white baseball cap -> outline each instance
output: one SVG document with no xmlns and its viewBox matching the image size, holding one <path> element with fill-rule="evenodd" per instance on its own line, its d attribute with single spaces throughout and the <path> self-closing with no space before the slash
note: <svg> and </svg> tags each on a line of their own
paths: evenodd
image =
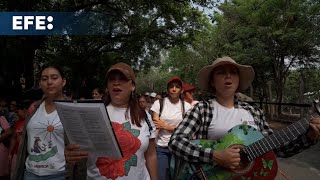
<svg viewBox="0 0 320 180">
<path fill-rule="evenodd" d="M 149 95 L 154 98 L 155 98 L 157 94 L 154 92 L 153 92 Z"/>
</svg>

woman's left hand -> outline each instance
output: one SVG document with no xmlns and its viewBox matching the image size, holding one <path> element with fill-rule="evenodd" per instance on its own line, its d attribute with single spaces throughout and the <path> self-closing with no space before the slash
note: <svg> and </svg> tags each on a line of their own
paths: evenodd
<svg viewBox="0 0 320 180">
<path fill-rule="evenodd" d="M 166 123 L 162 120 L 160 119 L 156 120 L 155 119 L 154 123 L 156 127 L 156 128 L 160 129 L 164 129 L 166 127 Z"/>
<path fill-rule="evenodd" d="M 308 133 L 308 137 L 312 140 L 315 141 L 319 139 L 320 137 L 320 118 L 313 118 L 310 123 L 310 129 Z"/>
<path fill-rule="evenodd" d="M 77 162 L 82 161 L 80 160 L 88 158 L 88 153 L 89 152 L 80 150 L 80 145 L 76 144 L 69 144 L 65 146 L 64 155 L 65 155 L 65 159 L 67 163 L 75 164 Z"/>
<path fill-rule="evenodd" d="M 155 120 L 154 123 L 157 129 L 164 129 L 169 131 L 173 131 L 175 128 L 175 126 L 168 125 L 166 122 L 160 119 L 159 120 Z"/>
</svg>

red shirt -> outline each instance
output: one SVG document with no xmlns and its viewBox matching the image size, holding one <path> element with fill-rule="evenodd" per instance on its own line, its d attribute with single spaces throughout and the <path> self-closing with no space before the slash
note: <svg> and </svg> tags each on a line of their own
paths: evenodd
<svg viewBox="0 0 320 180">
<path fill-rule="evenodd" d="M 19 145 L 21 140 L 21 136 L 23 132 L 23 129 L 25 125 L 25 120 L 24 118 L 20 118 L 19 120 L 15 122 L 14 129 L 15 136 L 16 140 L 15 138 L 16 141 L 13 149 L 11 153 L 13 154 L 17 154 L 18 152 Z"/>
</svg>

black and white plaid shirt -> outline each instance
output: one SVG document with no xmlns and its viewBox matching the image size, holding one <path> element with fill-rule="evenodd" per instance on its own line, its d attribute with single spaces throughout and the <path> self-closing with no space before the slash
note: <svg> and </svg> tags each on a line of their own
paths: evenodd
<svg viewBox="0 0 320 180">
<path fill-rule="evenodd" d="M 171 137 L 169 144 L 169 150 L 175 155 L 182 158 L 187 161 L 192 162 L 200 162 L 213 163 L 213 153 L 214 149 L 208 148 L 203 148 L 194 144 L 189 140 L 196 139 L 208 139 L 208 129 L 212 120 L 213 116 L 213 112 L 214 106 L 213 99 L 208 99 L 210 100 L 201 101 L 186 113 L 183 120 L 179 125 L 174 133 Z M 245 102 L 239 101 L 235 98 L 235 108 L 245 109 L 252 115 L 257 126 L 259 131 L 265 136 L 272 134 L 273 132 L 269 125 L 266 121 L 265 117 L 261 109 L 254 105 L 251 105 Z M 313 144 L 307 137 L 305 134 L 276 150 L 277 155 L 284 157 L 291 156 L 297 153 Z"/>
</svg>

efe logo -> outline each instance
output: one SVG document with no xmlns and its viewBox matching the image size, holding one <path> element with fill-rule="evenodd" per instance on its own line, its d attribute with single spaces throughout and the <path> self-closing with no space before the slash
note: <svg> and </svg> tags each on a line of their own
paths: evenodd
<svg viewBox="0 0 320 180">
<path fill-rule="evenodd" d="M 52 30 L 54 27 L 52 23 L 53 21 L 54 20 L 52 16 L 42 16 L 38 15 L 40 16 L 12 16 L 12 29 L 15 30 L 29 30 L 29 26 L 30 28 L 32 27 L 36 30 Z M 46 23 L 47 21 L 47 25 Z"/>
</svg>

